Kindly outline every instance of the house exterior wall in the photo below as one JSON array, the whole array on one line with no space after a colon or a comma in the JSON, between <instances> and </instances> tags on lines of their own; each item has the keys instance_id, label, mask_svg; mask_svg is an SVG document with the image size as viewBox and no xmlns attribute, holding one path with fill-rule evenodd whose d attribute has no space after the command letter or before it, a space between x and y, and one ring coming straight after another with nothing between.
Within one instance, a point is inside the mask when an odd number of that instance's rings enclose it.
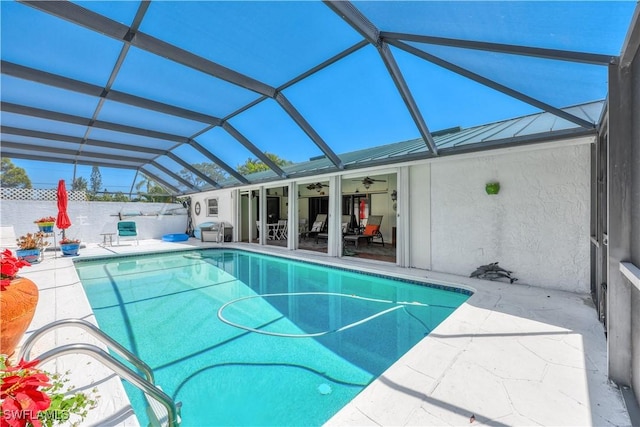
<instances>
[{"instance_id":1,"label":"house exterior wall","mask_svg":"<svg viewBox=\"0 0 640 427\"><path fill-rule=\"evenodd\" d=\"M235 201L233 197L234 190L229 189L199 193L191 195L191 202L194 227L206 222L219 222L224 221L232 224L235 226L236 223L234 205ZM218 214L211 216L208 214L207 205L209 199L218 197ZM196 202L199 202L201 206L200 214L197 216L193 210Z\"/></svg>"},{"instance_id":2,"label":"house exterior wall","mask_svg":"<svg viewBox=\"0 0 640 427\"><path fill-rule=\"evenodd\" d=\"M589 244L590 150L587 144L522 152L480 156L471 159L434 162L431 166L431 212L432 270L463 275L468 275L481 265L499 261L501 267L512 271L519 283L576 292L589 292ZM499 195L487 195L484 184L491 181L500 181Z\"/></svg>"},{"instance_id":3,"label":"house exterior wall","mask_svg":"<svg viewBox=\"0 0 640 427\"><path fill-rule=\"evenodd\" d=\"M414 268L431 269L431 175L431 164L422 164L409 167L409 234L410 238L409 247L409 266Z\"/></svg>"},{"instance_id":4,"label":"house exterior wall","mask_svg":"<svg viewBox=\"0 0 640 427\"><path fill-rule=\"evenodd\" d=\"M186 210L177 204L130 202L126 202L69 201L68 206L68 214L72 223L71 227L65 233L67 238L78 238L85 243L100 243L104 239L99 233L116 232L119 213L123 215L123 219L136 221L139 239L161 238L163 234L185 233L187 225L187 219ZM17 237L28 233L38 231L34 221L45 216L57 216L57 201L19 200L2 200L1 223L6 226L13 226ZM167 215L170 211L173 215Z\"/></svg>"}]
</instances>

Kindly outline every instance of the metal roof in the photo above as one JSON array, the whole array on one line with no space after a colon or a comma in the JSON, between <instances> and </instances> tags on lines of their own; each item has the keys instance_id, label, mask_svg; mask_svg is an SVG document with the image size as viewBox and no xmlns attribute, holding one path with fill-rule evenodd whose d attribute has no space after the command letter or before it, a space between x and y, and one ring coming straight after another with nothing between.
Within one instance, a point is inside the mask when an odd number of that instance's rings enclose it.
<instances>
[{"instance_id":1,"label":"metal roof","mask_svg":"<svg viewBox=\"0 0 640 427\"><path fill-rule=\"evenodd\" d=\"M141 172L175 194L364 167L410 158L423 158L487 148L504 143L514 144L565 133L594 132L602 103L588 103L607 96L607 67L617 60L635 5L627 2L351 2L104 1L2 1L0 101L2 156L74 166L95 165L120 170L139 181ZM249 157L269 166L266 172L242 175L237 167ZM445 135L430 131L459 125L465 130ZM267 154L293 161L294 165L278 166ZM390 141L411 139L412 143L386 144ZM206 165L217 165L215 177Z\"/></svg>"},{"instance_id":2,"label":"metal roof","mask_svg":"<svg viewBox=\"0 0 640 427\"><path fill-rule=\"evenodd\" d=\"M582 128L569 121L560 118L550 113L545 112L467 128L456 127L437 131L432 134L440 156L465 152L548 141L555 141L559 139L594 134L591 130ZM426 148L425 142L420 138L339 154L345 164L345 169L357 168L361 165L384 164L391 164L409 160L416 160L436 157ZM331 170L331 163L323 156L287 166L282 169L291 176L301 176L325 173ZM586 120L598 121L606 101L597 101L572 107L565 110ZM252 181L257 182L269 179L269 175L259 172L248 176Z\"/></svg>"}]
</instances>

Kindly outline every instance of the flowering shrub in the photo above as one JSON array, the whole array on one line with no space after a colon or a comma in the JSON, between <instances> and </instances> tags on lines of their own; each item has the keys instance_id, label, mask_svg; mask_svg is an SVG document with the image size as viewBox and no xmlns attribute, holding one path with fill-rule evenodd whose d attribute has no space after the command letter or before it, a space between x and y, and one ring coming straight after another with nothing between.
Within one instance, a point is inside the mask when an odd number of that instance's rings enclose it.
<instances>
[{"instance_id":1,"label":"flowering shrub","mask_svg":"<svg viewBox=\"0 0 640 427\"><path fill-rule=\"evenodd\" d=\"M51 375L37 368L38 360L28 362L21 360L16 366L12 366L4 355L0 355L0 394L2 414L0 421L1 427L39 427L43 425L47 427L71 421L71 425L76 426L86 418L88 411L96 406L97 402L95 398L83 393L72 393L73 388L66 385L67 381L58 374ZM98 391L94 388L90 393L94 394ZM70 420L73 414L76 419Z\"/></svg>"},{"instance_id":2,"label":"flowering shrub","mask_svg":"<svg viewBox=\"0 0 640 427\"><path fill-rule=\"evenodd\" d=\"M22 259L17 259L9 249L5 249L0 255L1 259L0 266L0 290L4 290L16 276L19 270L23 267L32 265L30 263Z\"/></svg>"},{"instance_id":3,"label":"flowering shrub","mask_svg":"<svg viewBox=\"0 0 640 427\"><path fill-rule=\"evenodd\" d=\"M56 217L50 216L46 217L43 217L33 222L36 223L47 223L56 222Z\"/></svg>"},{"instance_id":4,"label":"flowering shrub","mask_svg":"<svg viewBox=\"0 0 640 427\"><path fill-rule=\"evenodd\" d=\"M61 241L57 243L59 243L62 245L67 245L76 243L80 243L80 239L68 239L65 237L64 239L60 240Z\"/></svg>"},{"instance_id":5,"label":"flowering shrub","mask_svg":"<svg viewBox=\"0 0 640 427\"><path fill-rule=\"evenodd\" d=\"M44 240L45 233L41 232L37 232L35 233L28 233L22 236L16 240L18 248L23 250L28 249L42 249L50 243Z\"/></svg>"}]
</instances>

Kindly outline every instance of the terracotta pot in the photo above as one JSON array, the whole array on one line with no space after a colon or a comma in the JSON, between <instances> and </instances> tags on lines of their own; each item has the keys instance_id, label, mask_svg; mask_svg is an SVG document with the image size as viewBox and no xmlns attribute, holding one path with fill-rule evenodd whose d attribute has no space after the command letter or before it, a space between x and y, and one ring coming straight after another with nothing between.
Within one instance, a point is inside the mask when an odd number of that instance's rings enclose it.
<instances>
[{"instance_id":1,"label":"terracotta pot","mask_svg":"<svg viewBox=\"0 0 640 427\"><path fill-rule=\"evenodd\" d=\"M27 329L33 318L38 300L38 287L30 280L22 277L12 280L10 285L4 290L0 292L0 354L12 355L17 345Z\"/></svg>"}]
</instances>

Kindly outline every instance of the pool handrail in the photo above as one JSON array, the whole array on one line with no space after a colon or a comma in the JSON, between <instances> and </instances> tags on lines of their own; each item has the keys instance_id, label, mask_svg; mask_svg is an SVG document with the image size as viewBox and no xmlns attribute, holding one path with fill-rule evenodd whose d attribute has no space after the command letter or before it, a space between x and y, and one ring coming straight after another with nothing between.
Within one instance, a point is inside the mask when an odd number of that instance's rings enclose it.
<instances>
[{"instance_id":1,"label":"pool handrail","mask_svg":"<svg viewBox=\"0 0 640 427\"><path fill-rule=\"evenodd\" d=\"M39 356L40 363L44 363L63 355L68 354L76 354L80 353L88 355L101 362L112 370L122 378L126 380L133 385L162 404L167 411L167 426L172 427L178 427L180 422L178 416L176 405L172 398L165 393L155 385L147 380L102 349L96 346L89 344L67 344L48 351Z\"/></svg>"},{"instance_id":2,"label":"pool handrail","mask_svg":"<svg viewBox=\"0 0 640 427\"><path fill-rule=\"evenodd\" d=\"M18 359L30 360L30 353L36 341L45 334L60 327L73 326L83 329L88 332L109 348L140 370L151 384L155 384L154 376L152 370L147 364L93 324L83 319L72 318L55 321L44 326L30 335L22 347L19 353Z\"/></svg>"}]
</instances>

